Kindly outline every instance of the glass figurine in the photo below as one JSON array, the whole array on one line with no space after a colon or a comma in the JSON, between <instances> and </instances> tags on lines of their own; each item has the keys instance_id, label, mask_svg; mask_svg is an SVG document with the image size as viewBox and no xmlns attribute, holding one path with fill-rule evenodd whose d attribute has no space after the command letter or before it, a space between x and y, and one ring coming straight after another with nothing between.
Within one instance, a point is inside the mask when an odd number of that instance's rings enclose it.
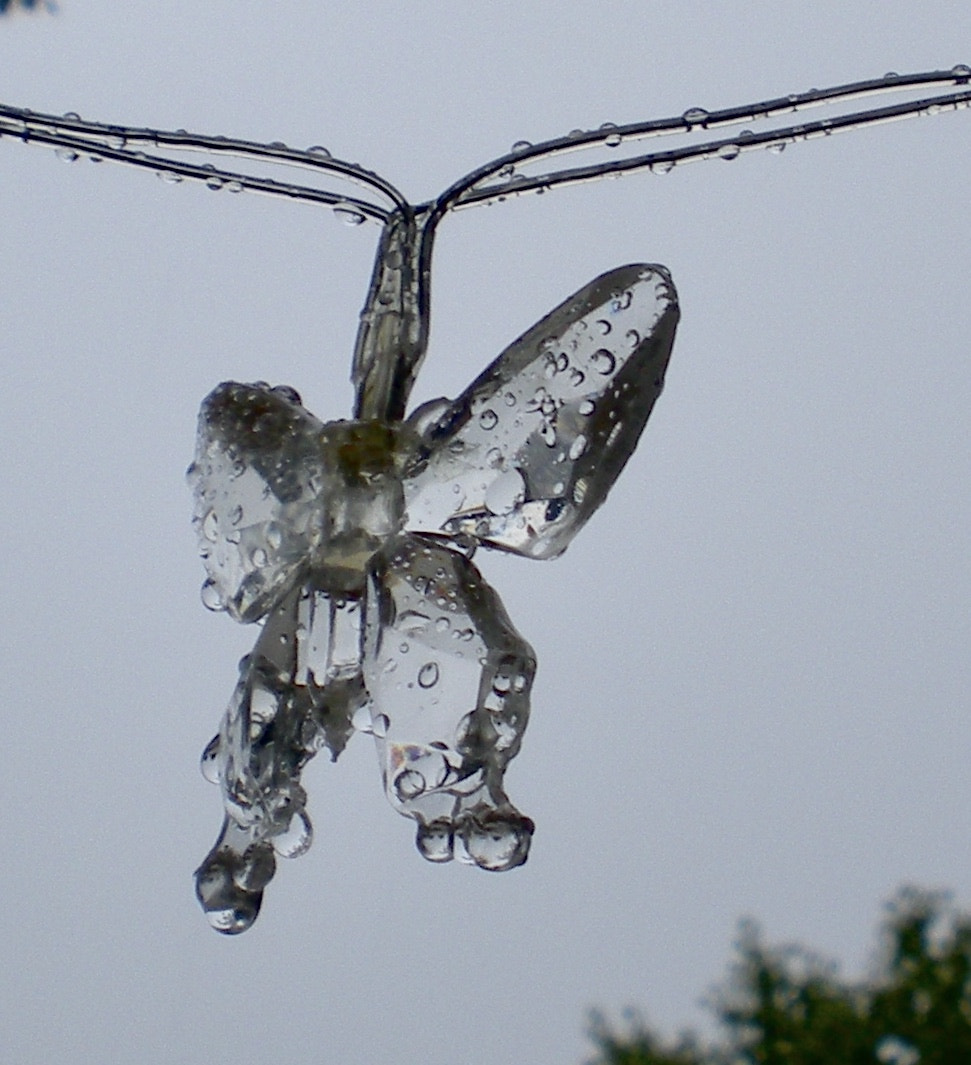
<instances>
[{"instance_id":1,"label":"glass figurine","mask_svg":"<svg viewBox=\"0 0 971 1065\"><path fill-rule=\"evenodd\" d=\"M104 158L154 170L168 182L190 180L324 204L351 224L375 219L383 228L351 366L357 399L351 420L322 424L286 385L222 383L203 402L190 478L195 524L207 577L201 594L206 607L261 626L253 651L245 658L218 733L203 750L202 773L221 787L225 815L218 839L196 873L197 895L214 929L235 934L252 926L279 856L294 857L308 850L313 833L299 776L321 748L336 759L356 730L374 735L386 795L394 808L417 823L417 850L432 863L459 859L495 872L525 863L535 825L505 794L503 773L523 742L536 657L471 559L479 546L544 560L561 554L603 500L630 457L661 392L678 322L678 301L670 274L659 264L633 264L607 272L580 289L510 345L458 398L435 400L407 413L409 397L427 345L432 247L437 224L454 209L610 175L646 170L661 173L695 159L727 159L881 121L968 107L971 68L962 64L949 71L882 78L719 111L692 108L675 118L581 131L536 145L523 143L460 179L434 201L413 207L389 182L316 146L305 151L227 138L107 125L0 105L0 136L55 148L62 158ZM936 95L782 128L710 140L711 132L888 91L929 91ZM186 148L298 167L353 183L364 197L184 161ZM637 153L640 140L679 133L690 142L672 150ZM561 166L561 157L599 153L592 162Z\"/></svg>"}]
</instances>

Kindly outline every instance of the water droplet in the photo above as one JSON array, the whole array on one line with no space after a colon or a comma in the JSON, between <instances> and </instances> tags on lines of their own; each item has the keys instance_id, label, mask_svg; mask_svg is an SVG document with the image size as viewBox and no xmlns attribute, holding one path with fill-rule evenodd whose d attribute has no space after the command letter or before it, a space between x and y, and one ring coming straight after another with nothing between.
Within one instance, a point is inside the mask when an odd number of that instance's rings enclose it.
<instances>
[{"instance_id":1,"label":"water droplet","mask_svg":"<svg viewBox=\"0 0 971 1065\"><path fill-rule=\"evenodd\" d=\"M251 553L251 560L254 566L261 568L266 566L268 561L267 552L261 547L255 547Z\"/></svg>"},{"instance_id":2,"label":"water droplet","mask_svg":"<svg viewBox=\"0 0 971 1065\"><path fill-rule=\"evenodd\" d=\"M587 444L587 440L585 436L581 434L574 439L569 451L569 458L574 461L580 458L586 450Z\"/></svg>"},{"instance_id":3,"label":"water droplet","mask_svg":"<svg viewBox=\"0 0 971 1065\"><path fill-rule=\"evenodd\" d=\"M373 724L371 710L369 706L365 705L357 709L352 716L351 721L352 727L357 731L366 734L373 732Z\"/></svg>"},{"instance_id":4,"label":"water droplet","mask_svg":"<svg viewBox=\"0 0 971 1065\"><path fill-rule=\"evenodd\" d=\"M233 194L237 194L244 191L244 186L239 180L231 180L226 185L227 191Z\"/></svg>"},{"instance_id":5,"label":"water droplet","mask_svg":"<svg viewBox=\"0 0 971 1065\"><path fill-rule=\"evenodd\" d=\"M502 451L497 447L492 447L486 454L486 463L489 468L497 468L502 465L503 457Z\"/></svg>"},{"instance_id":6,"label":"water droplet","mask_svg":"<svg viewBox=\"0 0 971 1065\"><path fill-rule=\"evenodd\" d=\"M556 443L556 431L554 426L550 422L544 421L540 428L539 433L540 437L548 447L553 447Z\"/></svg>"},{"instance_id":7,"label":"water droplet","mask_svg":"<svg viewBox=\"0 0 971 1065\"><path fill-rule=\"evenodd\" d=\"M168 184L177 184L183 182L183 176L173 171L166 170L156 172L159 179Z\"/></svg>"},{"instance_id":8,"label":"water droplet","mask_svg":"<svg viewBox=\"0 0 971 1065\"><path fill-rule=\"evenodd\" d=\"M435 625L436 631L443 633L448 631L451 623L447 617L441 616L436 621Z\"/></svg>"},{"instance_id":9,"label":"water droplet","mask_svg":"<svg viewBox=\"0 0 971 1065\"><path fill-rule=\"evenodd\" d=\"M767 150L771 153L777 155L782 153L786 147L786 141L776 141L767 145Z\"/></svg>"},{"instance_id":10,"label":"water droplet","mask_svg":"<svg viewBox=\"0 0 971 1065\"><path fill-rule=\"evenodd\" d=\"M660 159L650 163L650 171L655 174L662 175L669 173L675 168L675 161L670 159Z\"/></svg>"},{"instance_id":11,"label":"water droplet","mask_svg":"<svg viewBox=\"0 0 971 1065\"><path fill-rule=\"evenodd\" d=\"M200 594L203 605L209 610L215 612L219 612L225 610L225 602L218 588L213 580L209 579L203 583Z\"/></svg>"},{"instance_id":12,"label":"water droplet","mask_svg":"<svg viewBox=\"0 0 971 1065\"><path fill-rule=\"evenodd\" d=\"M579 369L574 367L570 372L570 382L575 387L582 385L585 380L585 374Z\"/></svg>"},{"instance_id":13,"label":"water droplet","mask_svg":"<svg viewBox=\"0 0 971 1065\"><path fill-rule=\"evenodd\" d=\"M310 849L313 839L313 832L312 825L308 816L303 810L293 816L287 829L284 833L273 837L272 842L274 850L282 857L289 858L295 858L304 854Z\"/></svg>"},{"instance_id":14,"label":"water droplet","mask_svg":"<svg viewBox=\"0 0 971 1065\"><path fill-rule=\"evenodd\" d=\"M281 547L283 540L283 529L277 522L269 522L264 531L264 538L266 543L269 548L275 551Z\"/></svg>"},{"instance_id":15,"label":"water droplet","mask_svg":"<svg viewBox=\"0 0 971 1065\"><path fill-rule=\"evenodd\" d=\"M62 161L69 162L76 161L79 157L77 152L68 148L56 148L55 153L56 157Z\"/></svg>"},{"instance_id":16,"label":"water droplet","mask_svg":"<svg viewBox=\"0 0 971 1065\"><path fill-rule=\"evenodd\" d=\"M717 150L717 157L727 161L731 161L737 158L740 152L739 144L734 143L727 143L720 146Z\"/></svg>"},{"instance_id":17,"label":"water droplet","mask_svg":"<svg viewBox=\"0 0 971 1065\"><path fill-rule=\"evenodd\" d=\"M225 180L221 177L217 175L210 175L205 182L207 188L213 191L217 191L223 188L225 184Z\"/></svg>"},{"instance_id":18,"label":"water droplet","mask_svg":"<svg viewBox=\"0 0 971 1065\"><path fill-rule=\"evenodd\" d=\"M517 402L517 398L514 393L510 392L506 392L504 396L504 401L508 407L514 407Z\"/></svg>"},{"instance_id":19,"label":"water droplet","mask_svg":"<svg viewBox=\"0 0 971 1065\"><path fill-rule=\"evenodd\" d=\"M605 146L612 148L620 146L623 140L622 135L618 132L610 132L604 139Z\"/></svg>"},{"instance_id":20,"label":"water droplet","mask_svg":"<svg viewBox=\"0 0 971 1065\"><path fill-rule=\"evenodd\" d=\"M622 422L617 422L611 430L607 438L605 447L609 448L613 446L619 436L622 429Z\"/></svg>"},{"instance_id":21,"label":"water droplet","mask_svg":"<svg viewBox=\"0 0 971 1065\"><path fill-rule=\"evenodd\" d=\"M348 205L342 205L338 204L333 209L334 216L347 226L359 226L365 222L365 216L359 211Z\"/></svg>"},{"instance_id":22,"label":"water droplet","mask_svg":"<svg viewBox=\"0 0 971 1065\"><path fill-rule=\"evenodd\" d=\"M616 367L616 358L608 349L602 348L591 355L591 364L602 376L608 376L613 373Z\"/></svg>"},{"instance_id":23,"label":"water droplet","mask_svg":"<svg viewBox=\"0 0 971 1065\"><path fill-rule=\"evenodd\" d=\"M220 752L220 737L217 733L207 745L200 758L200 769L204 778L211 783L217 784L222 780L221 763L219 758Z\"/></svg>"},{"instance_id":24,"label":"water droplet","mask_svg":"<svg viewBox=\"0 0 971 1065\"><path fill-rule=\"evenodd\" d=\"M218 517L215 510L210 509L203 518L202 529L205 539L211 542L216 542L219 537L219 524Z\"/></svg>"},{"instance_id":25,"label":"water droplet","mask_svg":"<svg viewBox=\"0 0 971 1065\"><path fill-rule=\"evenodd\" d=\"M959 78L966 78L971 77L971 67L966 64L956 64L951 70L952 75Z\"/></svg>"},{"instance_id":26,"label":"water droplet","mask_svg":"<svg viewBox=\"0 0 971 1065\"><path fill-rule=\"evenodd\" d=\"M313 145L306 149L307 154L318 158L327 159L332 158L331 152L323 145Z\"/></svg>"},{"instance_id":27,"label":"water droplet","mask_svg":"<svg viewBox=\"0 0 971 1065\"><path fill-rule=\"evenodd\" d=\"M483 429L488 431L494 429L498 422L498 417L493 409L486 409L479 415L479 424Z\"/></svg>"},{"instance_id":28,"label":"water droplet","mask_svg":"<svg viewBox=\"0 0 971 1065\"><path fill-rule=\"evenodd\" d=\"M421 688L428 689L434 686L439 680L439 667L437 663L433 661L424 664L419 671L418 676L418 683Z\"/></svg>"},{"instance_id":29,"label":"water droplet","mask_svg":"<svg viewBox=\"0 0 971 1065\"><path fill-rule=\"evenodd\" d=\"M593 414L596 408L594 401L587 399L580 402L578 406L578 412L584 416L589 416Z\"/></svg>"},{"instance_id":30,"label":"water droplet","mask_svg":"<svg viewBox=\"0 0 971 1065\"><path fill-rule=\"evenodd\" d=\"M453 857L453 848L454 842L451 824L443 820L438 820L427 824L419 824L416 836L416 844L420 854L428 861L439 863L451 861Z\"/></svg>"},{"instance_id":31,"label":"water droplet","mask_svg":"<svg viewBox=\"0 0 971 1065\"><path fill-rule=\"evenodd\" d=\"M241 505L237 504L230 513L230 523L234 526L238 525L242 519L243 515L243 509Z\"/></svg>"},{"instance_id":32,"label":"water droplet","mask_svg":"<svg viewBox=\"0 0 971 1065\"><path fill-rule=\"evenodd\" d=\"M612 329L611 323L605 319L599 319L596 323L601 335L606 335L610 333Z\"/></svg>"},{"instance_id":33,"label":"water droplet","mask_svg":"<svg viewBox=\"0 0 971 1065\"><path fill-rule=\"evenodd\" d=\"M517 867L526 861L534 826L531 820L515 812L502 813L494 812L479 819L469 819L460 830L463 843L472 861L481 868L492 871L502 871Z\"/></svg>"},{"instance_id":34,"label":"water droplet","mask_svg":"<svg viewBox=\"0 0 971 1065\"><path fill-rule=\"evenodd\" d=\"M524 151L532 147L532 143L527 140L518 140L512 144L511 149L512 152L517 152Z\"/></svg>"},{"instance_id":35,"label":"water droplet","mask_svg":"<svg viewBox=\"0 0 971 1065\"><path fill-rule=\"evenodd\" d=\"M709 113L706 109L699 107L693 107L685 111L682 116L682 120L689 125L700 125L705 123L709 117Z\"/></svg>"}]
</instances>

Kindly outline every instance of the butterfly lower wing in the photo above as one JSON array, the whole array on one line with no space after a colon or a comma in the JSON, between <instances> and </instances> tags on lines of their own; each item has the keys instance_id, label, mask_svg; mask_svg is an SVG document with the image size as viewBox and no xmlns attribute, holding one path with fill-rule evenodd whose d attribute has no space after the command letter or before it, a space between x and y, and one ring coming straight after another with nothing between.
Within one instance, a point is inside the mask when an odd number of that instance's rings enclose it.
<instances>
[{"instance_id":1,"label":"butterfly lower wing","mask_svg":"<svg viewBox=\"0 0 971 1065\"><path fill-rule=\"evenodd\" d=\"M276 870L276 855L294 858L310 848L312 825L305 809L307 798L299 779L305 764L324 746L336 760L353 731L352 716L367 703L360 668L360 603L333 598L311 588L298 585L268 615L252 653L241 661L239 678L217 734L203 753L203 773L221 787L225 819L218 839L196 873L197 894L214 928L229 935L247 929L257 917L264 889Z\"/></svg>"},{"instance_id":2,"label":"butterfly lower wing","mask_svg":"<svg viewBox=\"0 0 971 1065\"><path fill-rule=\"evenodd\" d=\"M372 722L388 799L399 812L418 821L417 841L420 852L431 861L450 861L456 841L467 859L488 870L504 870L525 862L534 825L511 804L502 786L507 763L517 754L528 718L529 694L535 669L534 653L511 624L498 597L467 557L432 539L405 534L373 559L368 583L363 663L364 681L372 701Z\"/></svg>"},{"instance_id":3,"label":"butterfly lower wing","mask_svg":"<svg viewBox=\"0 0 971 1065\"><path fill-rule=\"evenodd\" d=\"M410 421L421 436L421 464L405 484L409 528L442 534L470 536L488 545L541 559L558 555L601 503L633 451L663 385L678 320L677 297L669 273L661 266L634 264L604 274L576 293L509 346L457 400L417 411Z\"/></svg>"},{"instance_id":4,"label":"butterfly lower wing","mask_svg":"<svg viewBox=\"0 0 971 1065\"><path fill-rule=\"evenodd\" d=\"M311 556L320 533L320 483L324 477L320 444L321 423L301 406L293 390L265 385L228 382L219 385L204 401L200 412L196 457L188 472L195 496L194 522L208 579L203 589L203 600L211 609L224 609L238 621L254 621L265 615L299 576Z\"/></svg>"}]
</instances>

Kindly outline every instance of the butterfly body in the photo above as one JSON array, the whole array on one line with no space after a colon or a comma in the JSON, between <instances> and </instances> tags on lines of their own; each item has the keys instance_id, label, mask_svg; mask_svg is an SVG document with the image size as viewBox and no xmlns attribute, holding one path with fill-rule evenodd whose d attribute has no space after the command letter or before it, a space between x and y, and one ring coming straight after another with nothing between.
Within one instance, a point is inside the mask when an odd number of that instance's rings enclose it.
<instances>
[{"instance_id":1,"label":"butterfly body","mask_svg":"<svg viewBox=\"0 0 971 1065\"><path fill-rule=\"evenodd\" d=\"M242 622L263 622L254 651L241 662L240 677L219 731L202 756L205 774L221 784L226 818L216 844L197 872L197 892L214 928L234 934L254 921L277 854L292 857L308 849L312 833L299 773L308 760L325 747L335 759L356 730L374 735L387 798L400 813L417 821L417 849L431 862L461 859L492 871L508 870L526 861L534 825L505 795L503 773L521 746L537 659L470 558L479 545L540 559L558 556L605 497L636 444L662 386L679 314L674 288L664 268L639 264L613 270L587 285L515 341L455 400L434 400L410 414L320 423L286 385L223 383L202 403L196 458L188 473L195 492L194 521L207 574L202 598ZM382 393L373 382L403 380L387 369L367 374L372 405ZM390 355L372 352L368 366L379 366ZM413 348L407 355L409 381L417 364ZM383 344L392 344L394 331L385 328Z\"/></svg>"}]
</instances>

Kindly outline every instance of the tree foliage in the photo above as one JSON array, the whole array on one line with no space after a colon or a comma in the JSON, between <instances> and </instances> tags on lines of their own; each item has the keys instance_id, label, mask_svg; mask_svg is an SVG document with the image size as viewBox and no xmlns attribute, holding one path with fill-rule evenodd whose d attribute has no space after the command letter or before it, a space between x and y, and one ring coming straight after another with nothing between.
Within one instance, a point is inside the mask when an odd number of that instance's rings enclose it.
<instances>
[{"instance_id":1,"label":"tree foliage","mask_svg":"<svg viewBox=\"0 0 971 1065\"><path fill-rule=\"evenodd\" d=\"M52 0L0 0L0 16L10 13L18 9L29 10L40 10L53 11L54 7Z\"/></svg>"},{"instance_id":2,"label":"tree foliage","mask_svg":"<svg viewBox=\"0 0 971 1065\"><path fill-rule=\"evenodd\" d=\"M841 979L835 966L802 947L775 948L765 945L755 925L743 924L737 945L737 957L725 986L716 993L712 1004L724 1035L719 1042L705 1046L690 1032L675 1041L664 1039L633 1014L623 1032L610 1025L601 1014L594 1014L590 1032L599 1054L590 1065L969 1065L971 1061L971 916L953 911L945 895L910 888L902 890L888 906L879 965L870 979L855 984Z\"/></svg>"}]
</instances>

